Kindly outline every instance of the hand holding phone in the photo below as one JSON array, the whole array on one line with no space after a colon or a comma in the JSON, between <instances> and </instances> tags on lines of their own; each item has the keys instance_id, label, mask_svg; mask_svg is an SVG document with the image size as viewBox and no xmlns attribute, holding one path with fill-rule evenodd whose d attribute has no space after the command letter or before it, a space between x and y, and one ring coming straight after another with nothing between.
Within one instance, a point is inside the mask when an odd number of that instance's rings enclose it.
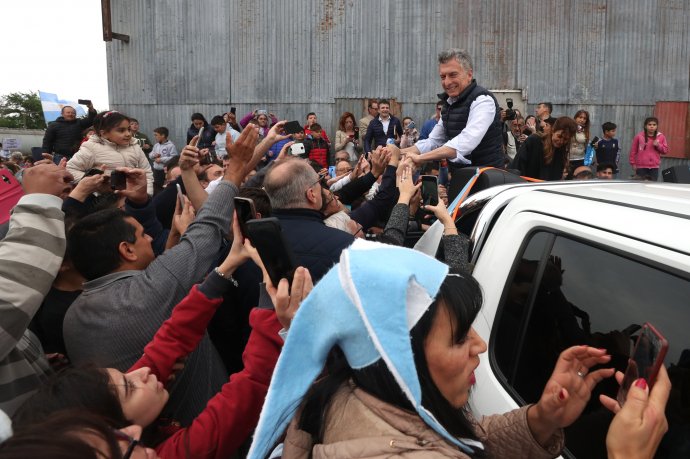
<instances>
[{"instance_id":1,"label":"hand holding phone","mask_svg":"<svg viewBox=\"0 0 690 459\"><path fill-rule=\"evenodd\" d=\"M250 242L255 247L270 278L274 286L278 286L281 279L286 278L291 285L296 265L292 252L288 246L283 234L278 219L271 217L247 221L247 229Z\"/></svg>"},{"instance_id":2,"label":"hand holding phone","mask_svg":"<svg viewBox=\"0 0 690 459\"><path fill-rule=\"evenodd\" d=\"M421 175L422 187L421 189L423 205L427 205L436 206L438 203L438 177L431 175Z\"/></svg>"},{"instance_id":3,"label":"hand holding phone","mask_svg":"<svg viewBox=\"0 0 690 459\"><path fill-rule=\"evenodd\" d=\"M233 200L238 219L240 230L244 238L249 238L247 223L249 221L258 218L253 200L249 198L235 197Z\"/></svg>"},{"instance_id":4,"label":"hand holding phone","mask_svg":"<svg viewBox=\"0 0 690 459\"><path fill-rule=\"evenodd\" d=\"M628 363L617 397L618 403L623 406L627 397L628 392L632 384L638 379L643 378L651 389L653 386L660 368L667 353L669 345L667 340L649 323L645 323L642 328Z\"/></svg>"}]
</instances>

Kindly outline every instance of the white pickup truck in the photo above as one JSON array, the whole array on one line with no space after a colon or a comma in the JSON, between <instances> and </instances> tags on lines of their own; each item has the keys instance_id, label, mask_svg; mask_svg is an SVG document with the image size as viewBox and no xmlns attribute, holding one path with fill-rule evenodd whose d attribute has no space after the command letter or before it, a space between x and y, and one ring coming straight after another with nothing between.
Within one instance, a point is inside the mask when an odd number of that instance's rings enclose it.
<instances>
[{"instance_id":1,"label":"white pickup truck","mask_svg":"<svg viewBox=\"0 0 690 459\"><path fill-rule=\"evenodd\" d=\"M587 344L606 349L613 357L611 364L624 371L632 342L639 325L649 321L668 339L670 348L665 361L674 387L666 410L670 428L657 453L658 458L690 458L690 186L672 184L590 181L505 185L491 188L472 195L462 204L459 227L470 236L473 274L483 288L484 306L475 323L476 331L488 342L488 352L482 356L470 405L475 414L482 415L503 412L537 400L560 352L571 345ZM606 458L605 435L612 416L597 400L600 392L615 396L618 387L612 379L600 384L580 419L566 430L566 448L563 457Z\"/></svg>"}]
</instances>

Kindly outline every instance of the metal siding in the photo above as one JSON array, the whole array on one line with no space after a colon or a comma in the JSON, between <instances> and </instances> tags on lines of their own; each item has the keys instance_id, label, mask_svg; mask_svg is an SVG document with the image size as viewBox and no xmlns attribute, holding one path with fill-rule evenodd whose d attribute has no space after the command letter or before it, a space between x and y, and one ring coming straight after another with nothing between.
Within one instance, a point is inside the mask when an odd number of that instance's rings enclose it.
<instances>
[{"instance_id":1,"label":"metal siding","mask_svg":"<svg viewBox=\"0 0 690 459\"><path fill-rule=\"evenodd\" d=\"M600 127L605 120L617 123L622 152L621 166L625 172L631 138L641 129L644 118L652 114L656 101L688 101L690 88L690 3L685 0L554 0L537 4L489 0L478 2L467 0L383 0L376 2L349 0L235 0L208 0L201 5L183 0L142 1L112 0L113 30L132 36L129 45L116 40L107 44L109 93L113 106L139 118L145 133L162 124L171 129L171 139L181 148L192 112L203 112L208 118L236 106L240 117L249 111L265 107L283 119L304 120L307 111L315 111L328 134L333 137L339 117L345 109L352 109L356 119L362 117L362 99L369 97L393 97L419 126L432 114L437 92L441 92L435 58L439 51L452 46L467 49L473 57L477 81L486 88L523 90L530 114L538 101L549 100L557 106L554 114L572 115L581 107L591 112L592 134L601 136Z\"/></svg>"},{"instance_id":2,"label":"metal siding","mask_svg":"<svg viewBox=\"0 0 690 459\"><path fill-rule=\"evenodd\" d=\"M658 2L654 0L607 0L607 19L605 40L607 65L605 67L604 94L604 103L609 104L633 103L639 105L651 105L655 104L653 83L665 74L654 67L652 60L656 47L657 34L655 28L656 20L653 12L658 11Z\"/></svg>"},{"instance_id":3,"label":"metal siding","mask_svg":"<svg viewBox=\"0 0 690 459\"><path fill-rule=\"evenodd\" d=\"M687 0L659 0L656 29L657 41L657 48L654 53L653 68L654 93L656 101L690 100L690 6ZM664 76L659 77L658 72Z\"/></svg>"}]
</instances>

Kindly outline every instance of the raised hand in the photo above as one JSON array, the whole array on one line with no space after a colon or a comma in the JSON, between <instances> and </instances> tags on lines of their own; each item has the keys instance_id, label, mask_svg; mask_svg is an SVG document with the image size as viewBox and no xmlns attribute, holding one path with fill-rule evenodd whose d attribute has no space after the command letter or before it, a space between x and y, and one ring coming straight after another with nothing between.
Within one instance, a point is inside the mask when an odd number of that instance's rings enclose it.
<instances>
[{"instance_id":1,"label":"raised hand","mask_svg":"<svg viewBox=\"0 0 690 459\"><path fill-rule=\"evenodd\" d=\"M225 171L225 179L233 183L239 187L248 172L245 167L252 157L255 148L257 143L258 133L258 127L250 123L242 132L237 141L227 148L228 156L228 165Z\"/></svg>"}]
</instances>

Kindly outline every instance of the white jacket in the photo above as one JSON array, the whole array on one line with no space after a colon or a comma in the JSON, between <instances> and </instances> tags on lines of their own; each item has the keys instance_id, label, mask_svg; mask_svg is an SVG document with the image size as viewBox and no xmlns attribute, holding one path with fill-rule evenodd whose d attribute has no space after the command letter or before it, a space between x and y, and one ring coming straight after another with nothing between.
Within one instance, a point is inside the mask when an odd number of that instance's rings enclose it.
<instances>
[{"instance_id":1,"label":"white jacket","mask_svg":"<svg viewBox=\"0 0 690 459\"><path fill-rule=\"evenodd\" d=\"M92 135L87 142L83 143L78 151L67 163L67 169L73 175L75 180L79 181L90 168L98 168L103 164L111 171L118 167L140 168L146 171L147 183L147 191L149 195L153 195L153 175L149 161L135 138L132 138L128 146L120 146L98 136Z\"/></svg>"}]
</instances>

